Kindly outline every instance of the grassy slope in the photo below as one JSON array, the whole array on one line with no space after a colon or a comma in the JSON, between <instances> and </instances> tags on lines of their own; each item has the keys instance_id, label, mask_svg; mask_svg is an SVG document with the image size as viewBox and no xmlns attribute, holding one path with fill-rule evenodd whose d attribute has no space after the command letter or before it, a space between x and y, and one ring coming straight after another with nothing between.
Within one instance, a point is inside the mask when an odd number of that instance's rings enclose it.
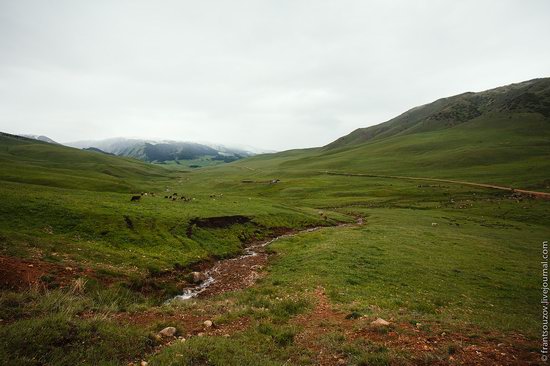
<instances>
[{"instance_id":1,"label":"grassy slope","mask_svg":"<svg viewBox=\"0 0 550 366\"><path fill-rule=\"evenodd\" d=\"M138 191L147 187L147 182L154 179L167 178L166 171L132 159L120 158L99 153L89 152L6 134L0 134L0 163L2 167L0 174L0 179L4 181L18 182L66 188L82 189L96 191L114 191L121 192Z\"/></svg>"},{"instance_id":2,"label":"grassy slope","mask_svg":"<svg viewBox=\"0 0 550 366\"><path fill-rule=\"evenodd\" d=\"M476 118L452 128L385 138L349 147L337 148L328 150L320 149L301 150L270 155L264 155L237 162L236 166L253 168L258 170L286 174L293 172L300 175L315 174L325 170L341 172L380 174L457 179L468 180L479 183L491 183L544 191L550 191L550 120L538 114L528 113L519 113L511 114L496 113Z\"/></svg>"},{"instance_id":3,"label":"grassy slope","mask_svg":"<svg viewBox=\"0 0 550 366\"><path fill-rule=\"evenodd\" d=\"M494 183L541 190L548 190L550 185L548 173L550 169L550 121L539 115L527 114L517 114L511 115L495 114L478 118L450 129L441 130L387 138L349 148L336 149L313 156L288 161L282 166L290 168L306 167L310 169L383 174L408 175L414 176L462 179L482 183Z\"/></svg>"},{"instance_id":4,"label":"grassy slope","mask_svg":"<svg viewBox=\"0 0 550 366\"><path fill-rule=\"evenodd\" d=\"M524 112L533 113L538 113L550 118L550 78L542 78L509 85L477 93L470 92L438 100L428 104L416 107L386 122L366 128L360 128L347 135L340 138L325 147L326 150L343 147L347 147L389 137L407 135L422 132L427 132L450 128L487 114L502 112L507 114Z\"/></svg>"},{"instance_id":5,"label":"grassy slope","mask_svg":"<svg viewBox=\"0 0 550 366\"><path fill-rule=\"evenodd\" d=\"M262 170L278 171L282 173L313 174L326 170L345 172L443 178L469 180L480 183L491 183L544 191L550 191L550 178L547 173L550 169L550 79L538 79L533 81L503 87L480 93L467 93L437 101L411 110L383 124L358 130L337 140L323 148L285 152L277 154L259 156L236 164Z\"/></svg>"},{"instance_id":6,"label":"grassy slope","mask_svg":"<svg viewBox=\"0 0 550 366\"><path fill-rule=\"evenodd\" d=\"M1 179L0 200L1 232L0 245L7 254L29 256L37 246L46 258L59 261L63 253L76 262L91 260L91 265L108 268L114 266L123 271L171 269L174 265L185 266L212 256L222 257L234 254L240 250L243 236L267 235L271 227L287 227L311 225L321 220L311 210L271 205L261 198L250 199L241 197L239 192L230 192L224 199L213 200L209 196L220 191L205 185L200 179L194 184L195 177L185 172L170 170L133 160L84 151L2 135L0 142ZM188 222L195 217L238 215L246 215L254 220L251 224L216 230L207 236L199 230L190 238L187 234ZM171 201L163 197L174 192L194 198L193 202ZM140 191L153 191L156 195L143 197L139 203L130 203L130 195ZM260 225L264 232L254 233ZM56 252L57 258L51 256L49 252ZM133 222L130 228L126 218Z\"/></svg>"}]
</instances>

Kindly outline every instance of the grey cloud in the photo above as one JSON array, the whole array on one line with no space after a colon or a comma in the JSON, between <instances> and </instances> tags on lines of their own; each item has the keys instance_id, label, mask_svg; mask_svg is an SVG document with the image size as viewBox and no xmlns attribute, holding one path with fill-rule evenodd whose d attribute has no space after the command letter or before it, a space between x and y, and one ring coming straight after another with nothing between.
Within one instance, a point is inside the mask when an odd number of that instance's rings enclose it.
<instances>
[{"instance_id":1,"label":"grey cloud","mask_svg":"<svg viewBox=\"0 0 550 366\"><path fill-rule=\"evenodd\" d=\"M384 121L410 108L437 98L470 90L476 91L537 77L549 76L550 50L546 45L550 30L550 3L546 1L300 1L47 1L0 0L0 131L45 134L59 141L126 136L208 141L230 144L247 144L269 149L282 149L323 145L352 130Z\"/></svg>"}]
</instances>

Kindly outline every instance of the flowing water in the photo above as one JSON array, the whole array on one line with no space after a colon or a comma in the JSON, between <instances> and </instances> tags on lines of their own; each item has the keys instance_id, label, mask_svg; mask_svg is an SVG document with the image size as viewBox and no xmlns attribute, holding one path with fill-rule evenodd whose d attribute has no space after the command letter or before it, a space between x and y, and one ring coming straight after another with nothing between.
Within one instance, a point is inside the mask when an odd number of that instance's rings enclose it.
<instances>
[{"instance_id":1,"label":"flowing water","mask_svg":"<svg viewBox=\"0 0 550 366\"><path fill-rule=\"evenodd\" d=\"M209 288L210 286L218 281L224 279L217 278L220 267L228 264L228 262L235 261L239 261L249 257L257 256L261 249L280 239L292 237L300 234L312 232L328 226L317 226L293 233L281 235L269 240L244 248L244 254L234 258L217 261L211 268L202 272L202 277L207 278L198 285L184 290L183 294L176 296L171 300L186 300L194 298ZM363 222L362 218L358 218L355 225L361 225ZM338 227L351 226L355 224L339 224Z\"/></svg>"}]
</instances>

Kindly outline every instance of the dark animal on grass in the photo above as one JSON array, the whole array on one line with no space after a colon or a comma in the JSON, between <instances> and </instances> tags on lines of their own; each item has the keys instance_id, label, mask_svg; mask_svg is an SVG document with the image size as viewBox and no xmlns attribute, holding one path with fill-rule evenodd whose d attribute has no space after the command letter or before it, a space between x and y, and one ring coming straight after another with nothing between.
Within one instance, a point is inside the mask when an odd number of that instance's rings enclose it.
<instances>
[{"instance_id":1,"label":"dark animal on grass","mask_svg":"<svg viewBox=\"0 0 550 366\"><path fill-rule=\"evenodd\" d=\"M130 217L126 215L123 216L126 224L129 229L133 230L134 228L133 223Z\"/></svg>"},{"instance_id":2,"label":"dark animal on grass","mask_svg":"<svg viewBox=\"0 0 550 366\"><path fill-rule=\"evenodd\" d=\"M167 197L169 196L164 196L165 199L169 198Z\"/></svg>"},{"instance_id":3,"label":"dark animal on grass","mask_svg":"<svg viewBox=\"0 0 550 366\"><path fill-rule=\"evenodd\" d=\"M131 197L131 202L135 201L139 201L141 198L141 196L140 195L136 195Z\"/></svg>"}]
</instances>

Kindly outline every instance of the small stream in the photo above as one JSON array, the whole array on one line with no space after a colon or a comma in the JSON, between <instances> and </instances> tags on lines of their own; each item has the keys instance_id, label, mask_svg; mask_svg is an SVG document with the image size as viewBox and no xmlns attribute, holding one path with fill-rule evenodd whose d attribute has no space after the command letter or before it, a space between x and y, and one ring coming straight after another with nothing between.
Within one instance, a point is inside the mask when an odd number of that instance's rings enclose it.
<instances>
[{"instance_id":1,"label":"small stream","mask_svg":"<svg viewBox=\"0 0 550 366\"><path fill-rule=\"evenodd\" d=\"M218 261L209 269L202 272L203 277L206 279L196 286L185 289L183 294L177 296L170 300L183 301L191 299L196 297L209 288L213 284L220 280L216 278L219 272L218 269L225 264L232 261L236 261L251 257L257 256L259 250L269 245L278 240L295 236L304 233L314 232L322 228L326 228L331 226L317 226L314 227L298 231L294 233L280 235L274 238L245 248L243 254L234 258L226 259ZM357 225L361 225L363 222L363 218L358 218L355 225L346 223L337 225L336 227L341 227Z\"/></svg>"}]
</instances>

